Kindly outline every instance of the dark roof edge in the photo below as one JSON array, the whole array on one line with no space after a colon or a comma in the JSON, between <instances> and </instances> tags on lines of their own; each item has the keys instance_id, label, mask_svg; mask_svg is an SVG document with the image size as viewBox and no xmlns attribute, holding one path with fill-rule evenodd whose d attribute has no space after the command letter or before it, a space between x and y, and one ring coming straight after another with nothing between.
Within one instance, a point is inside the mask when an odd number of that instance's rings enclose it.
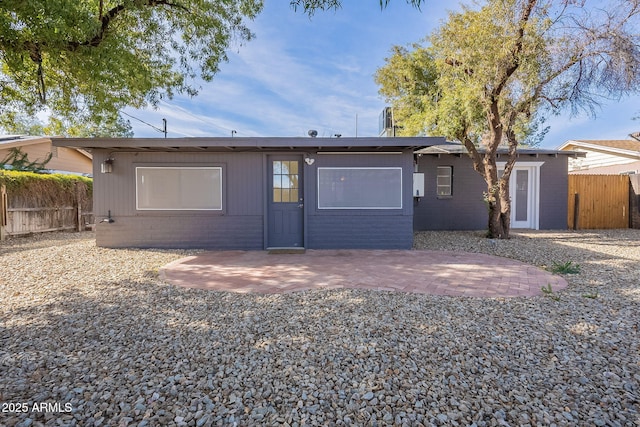
<instances>
[{"instance_id":1,"label":"dark roof edge","mask_svg":"<svg viewBox=\"0 0 640 427\"><path fill-rule=\"evenodd\" d=\"M447 144L430 146L416 151L417 154L428 155L456 155L469 154L465 147L460 144L448 143ZM517 153L523 155L566 155L574 157L585 157L585 153L572 151L560 150L544 149L527 147L517 148ZM507 149L499 148L497 152L498 155L503 155L507 154ZM480 148L477 150L482 154L487 150Z\"/></svg>"},{"instance_id":2,"label":"dark roof edge","mask_svg":"<svg viewBox=\"0 0 640 427\"><path fill-rule=\"evenodd\" d=\"M165 148L186 148L190 147L225 148L308 148L314 147L331 148L367 147L412 148L424 147L446 143L445 137L395 137L391 138L371 137L314 138L306 137L252 137L248 138L238 137L204 137L200 138L52 138L53 145L60 147L70 147L96 149L103 148L123 149L150 148L160 149Z\"/></svg>"}]
</instances>

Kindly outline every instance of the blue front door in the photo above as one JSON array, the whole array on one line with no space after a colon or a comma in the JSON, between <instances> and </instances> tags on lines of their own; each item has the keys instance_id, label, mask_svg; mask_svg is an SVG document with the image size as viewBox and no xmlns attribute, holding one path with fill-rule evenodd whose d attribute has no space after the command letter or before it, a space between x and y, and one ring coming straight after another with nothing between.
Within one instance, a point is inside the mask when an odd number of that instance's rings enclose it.
<instances>
[{"instance_id":1,"label":"blue front door","mask_svg":"<svg viewBox=\"0 0 640 427\"><path fill-rule=\"evenodd\" d=\"M304 247L303 230L303 185L302 160L301 156L268 156L268 173L269 177L268 188L268 247Z\"/></svg>"}]
</instances>

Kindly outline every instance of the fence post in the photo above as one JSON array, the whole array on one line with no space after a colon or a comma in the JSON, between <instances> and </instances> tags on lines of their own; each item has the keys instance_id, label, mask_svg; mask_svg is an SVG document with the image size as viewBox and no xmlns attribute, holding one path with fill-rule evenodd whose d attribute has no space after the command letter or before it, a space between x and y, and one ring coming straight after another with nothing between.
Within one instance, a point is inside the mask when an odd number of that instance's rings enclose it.
<instances>
[{"instance_id":1,"label":"fence post","mask_svg":"<svg viewBox=\"0 0 640 427\"><path fill-rule=\"evenodd\" d=\"M579 228L579 223L578 225L579 217L579 206L580 198L579 193L575 193L574 196L574 211L573 226L573 230L578 230Z\"/></svg>"},{"instance_id":2,"label":"fence post","mask_svg":"<svg viewBox=\"0 0 640 427\"><path fill-rule=\"evenodd\" d=\"M6 231L5 227L7 226L8 222L8 200L6 191L6 187L3 183L0 186L0 241L5 240L6 236Z\"/></svg>"},{"instance_id":3,"label":"fence post","mask_svg":"<svg viewBox=\"0 0 640 427\"><path fill-rule=\"evenodd\" d=\"M81 201L82 199L81 194L81 190L78 182L75 182L76 204L76 210L77 214L76 223L76 231L79 231L78 232L82 231L82 210Z\"/></svg>"}]
</instances>

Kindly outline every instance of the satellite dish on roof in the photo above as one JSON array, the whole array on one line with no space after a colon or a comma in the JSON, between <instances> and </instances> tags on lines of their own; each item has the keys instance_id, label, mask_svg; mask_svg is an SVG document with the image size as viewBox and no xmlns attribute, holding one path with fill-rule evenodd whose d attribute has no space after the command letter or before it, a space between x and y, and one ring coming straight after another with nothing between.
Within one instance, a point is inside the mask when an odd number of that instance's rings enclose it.
<instances>
[{"instance_id":1,"label":"satellite dish on roof","mask_svg":"<svg viewBox=\"0 0 640 427\"><path fill-rule=\"evenodd\" d=\"M315 138L318 134L317 130L313 130L313 129L308 131L308 135L313 138Z\"/></svg>"}]
</instances>

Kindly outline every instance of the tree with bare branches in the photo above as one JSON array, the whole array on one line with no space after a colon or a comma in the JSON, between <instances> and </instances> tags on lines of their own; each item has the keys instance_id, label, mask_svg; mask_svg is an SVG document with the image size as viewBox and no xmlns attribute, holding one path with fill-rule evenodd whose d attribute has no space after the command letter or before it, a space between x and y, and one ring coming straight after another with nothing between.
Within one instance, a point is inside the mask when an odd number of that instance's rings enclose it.
<instances>
[{"instance_id":1,"label":"tree with bare branches","mask_svg":"<svg viewBox=\"0 0 640 427\"><path fill-rule=\"evenodd\" d=\"M426 134L439 134L463 143L473 161L473 168L484 178L487 188L483 196L488 206L488 236L495 238L508 238L510 229L509 179L517 158L518 146L540 138L544 131L541 124L548 115L568 110L574 113L585 111L595 115L602 102L638 92L640 85L640 0L614 0L607 2L584 0L488 0L475 8L465 7L461 13L451 13L445 23L428 37L426 45L414 45L411 49L396 47L376 75L381 94L393 105L395 121L403 127L400 132L407 135ZM499 170L496 158L500 146L507 151L504 169Z\"/></svg>"}]
</instances>

